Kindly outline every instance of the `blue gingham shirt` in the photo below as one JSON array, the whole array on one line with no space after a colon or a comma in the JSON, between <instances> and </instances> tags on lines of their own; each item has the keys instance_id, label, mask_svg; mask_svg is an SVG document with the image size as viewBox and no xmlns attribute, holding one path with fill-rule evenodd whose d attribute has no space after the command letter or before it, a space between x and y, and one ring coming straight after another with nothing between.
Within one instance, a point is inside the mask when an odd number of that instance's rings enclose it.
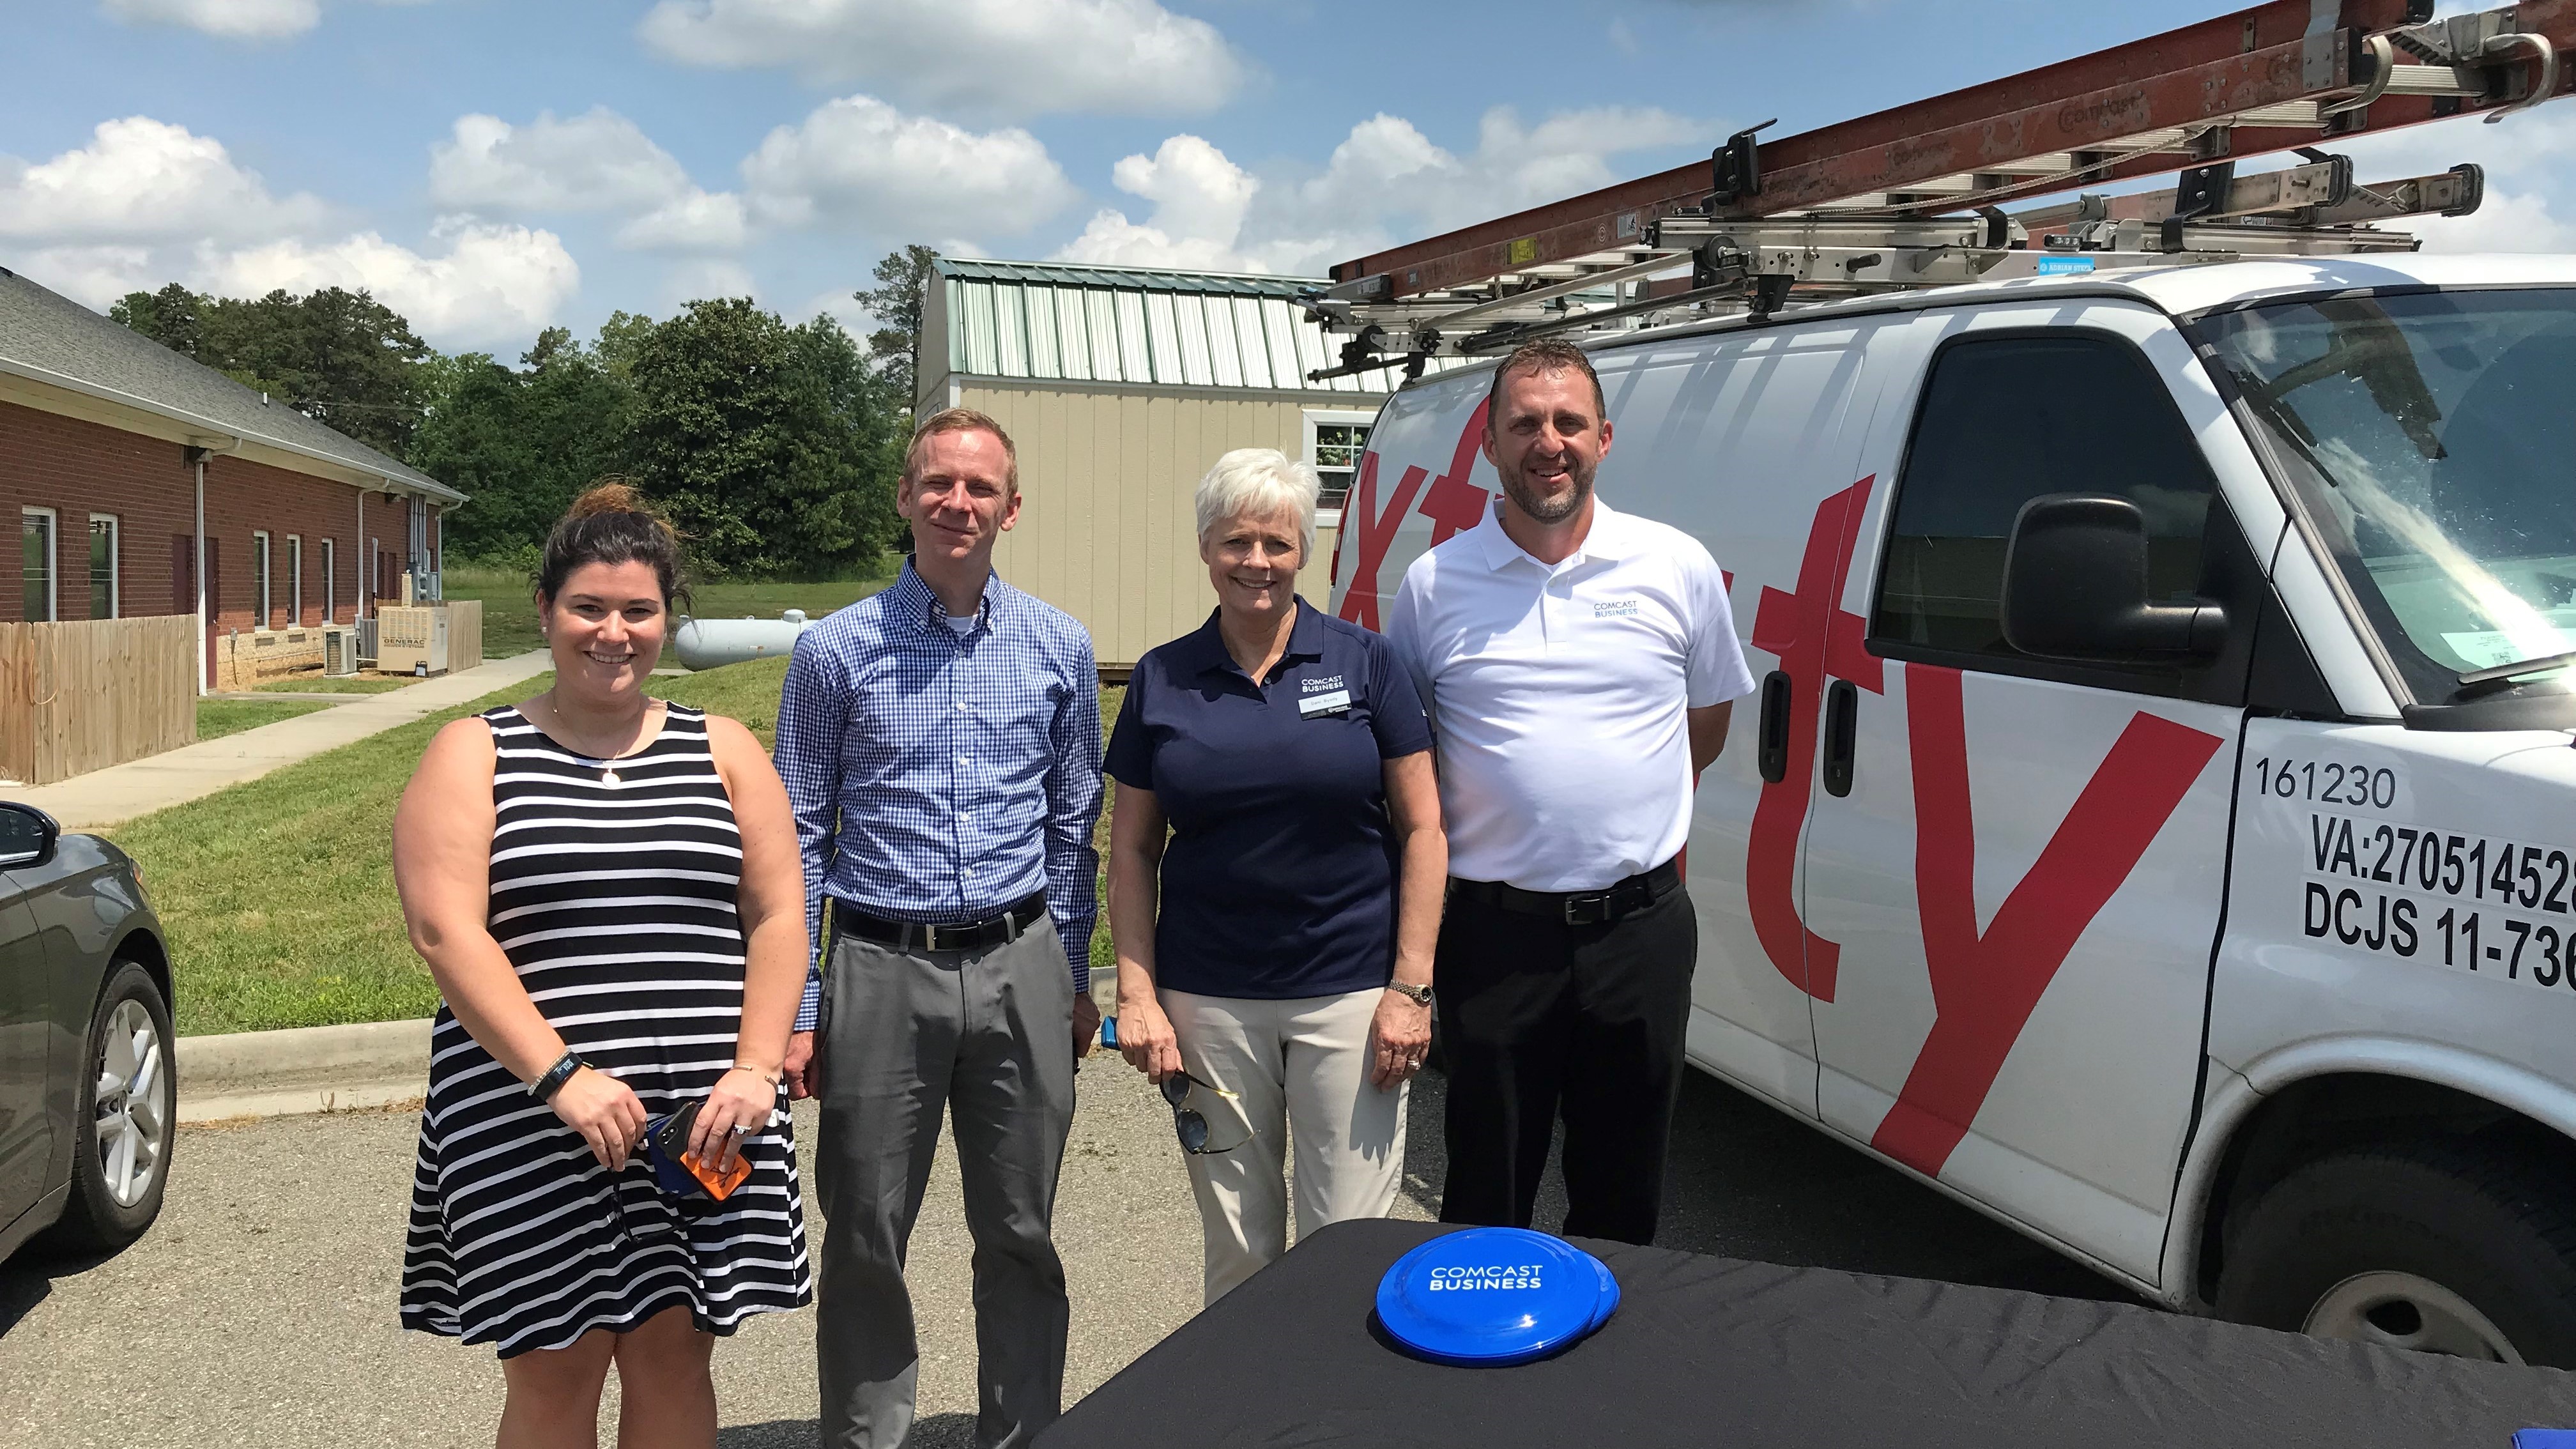
<instances>
[{"instance_id":1,"label":"blue gingham shirt","mask_svg":"<svg viewBox=\"0 0 2576 1449\"><path fill-rule=\"evenodd\" d=\"M1073 618L991 577L973 629L958 634L936 595L908 562L887 590L835 613L799 636L785 680L773 754L790 796L803 861L809 945L816 953L794 1029L815 1029L820 997L821 906L825 894L879 918L946 925L988 918L1043 887L1079 993L1088 990L1097 862L1091 840L1103 797L1096 663L1090 638Z\"/></svg>"}]
</instances>

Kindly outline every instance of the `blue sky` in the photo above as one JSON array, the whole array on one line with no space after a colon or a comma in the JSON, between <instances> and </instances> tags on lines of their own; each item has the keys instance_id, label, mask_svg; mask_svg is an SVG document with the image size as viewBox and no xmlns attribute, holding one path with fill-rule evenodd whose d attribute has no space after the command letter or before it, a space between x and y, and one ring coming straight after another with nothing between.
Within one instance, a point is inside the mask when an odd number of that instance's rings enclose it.
<instances>
[{"instance_id":1,"label":"blue sky","mask_svg":"<svg viewBox=\"0 0 2576 1449\"><path fill-rule=\"evenodd\" d=\"M11 85L0 89L0 263L93 305L173 279L226 293L364 284L406 313L433 344L515 356L545 324L588 330L618 308L664 316L690 296L749 293L794 318L828 310L859 324L848 295L891 247L916 240L963 254L1310 272L1370 249L1695 158L1732 127L1777 115L1781 134L1937 93L2221 13L2224 3L2151 0L2088 7L2028 0L1624 0L1592 5L1295 0L0 0L11 38ZM2353 146L2366 174L2488 163L2492 195L2483 216L2420 229L2443 248L2576 249L2576 197L2560 197L2576 125L2555 106L2495 127L2449 124Z\"/></svg>"}]
</instances>

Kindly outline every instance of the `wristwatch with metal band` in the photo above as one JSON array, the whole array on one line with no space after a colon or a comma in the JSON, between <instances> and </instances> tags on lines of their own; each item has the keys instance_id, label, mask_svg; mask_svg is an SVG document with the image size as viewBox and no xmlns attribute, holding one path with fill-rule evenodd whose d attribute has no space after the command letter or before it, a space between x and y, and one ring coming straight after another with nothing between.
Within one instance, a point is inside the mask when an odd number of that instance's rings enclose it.
<instances>
[{"instance_id":1,"label":"wristwatch with metal band","mask_svg":"<svg viewBox=\"0 0 2576 1449\"><path fill-rule=\"evenodd\" d=\"M1434 987L1429 984L1415 985L1394 981L1389 981L1387 988L1407 997L1418 1005L1428 1007L1433 1003Z\"/></svg>"}]
</instances>

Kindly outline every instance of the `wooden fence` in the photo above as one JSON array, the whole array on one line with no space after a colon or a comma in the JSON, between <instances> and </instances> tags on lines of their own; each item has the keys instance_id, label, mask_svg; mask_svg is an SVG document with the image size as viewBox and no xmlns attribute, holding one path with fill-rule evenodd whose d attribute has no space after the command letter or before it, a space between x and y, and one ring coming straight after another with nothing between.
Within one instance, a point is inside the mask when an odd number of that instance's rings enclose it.
<instances>
[{"instance_id":1,"label":"wooden fence","mask_svg":"<svg viewBox=\"0 0 2576 1449\"><path fill-rule=\"evenodd\" d=\"M176 616L56 623L0 623L0 776L25 784L42 785L192 743L196 737L197 673L202 664L193 616Z\"/></svg>"},{"instance_id":2,"label":"wooden fence","mask_svg":"<svg viewBox=\"0 0 2576 1449\"><path fill-rule=\"evenodd\" d=\"M483 662L482 621L483 603L479 600L454 600L444 604L449 614L449 667L451 673L476 667Z\"/></svg>"}]
</instances>

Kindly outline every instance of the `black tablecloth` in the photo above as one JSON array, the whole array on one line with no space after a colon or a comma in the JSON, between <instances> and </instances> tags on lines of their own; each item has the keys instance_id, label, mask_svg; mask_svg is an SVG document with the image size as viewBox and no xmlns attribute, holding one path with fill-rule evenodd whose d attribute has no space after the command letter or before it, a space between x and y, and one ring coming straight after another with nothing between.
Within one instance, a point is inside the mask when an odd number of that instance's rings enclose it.
<instances>
[{"instance_id":1,"label":"black tablecloth","mask_svg":"<svg viewBox=\"0 0 2576 1449\"><path fill-rule=\"evenodd\" d=\"M1982 1449L2044 1445L2051 1449L2361 1449L2506 1448L2515 1428L2576 1425L2576 1373L2483 1364L2326 1341L2121 1305L1818 1269L1801 1269L1577 1239L1611 1266L1624 1290L1619 1314L1593 1337L1550 1360L1508 1369L1463 1369L1415 1361L1390 1346L1371 1316L1377 1282L1396 1258L1443 1226L1370 1220L1320 1231L1085 1398L1039 1440L1040 1449L1187 1449L1354 1444L1405 1446L1830 1446L1834 1449Z\"/></svg>"}]
</instances>

